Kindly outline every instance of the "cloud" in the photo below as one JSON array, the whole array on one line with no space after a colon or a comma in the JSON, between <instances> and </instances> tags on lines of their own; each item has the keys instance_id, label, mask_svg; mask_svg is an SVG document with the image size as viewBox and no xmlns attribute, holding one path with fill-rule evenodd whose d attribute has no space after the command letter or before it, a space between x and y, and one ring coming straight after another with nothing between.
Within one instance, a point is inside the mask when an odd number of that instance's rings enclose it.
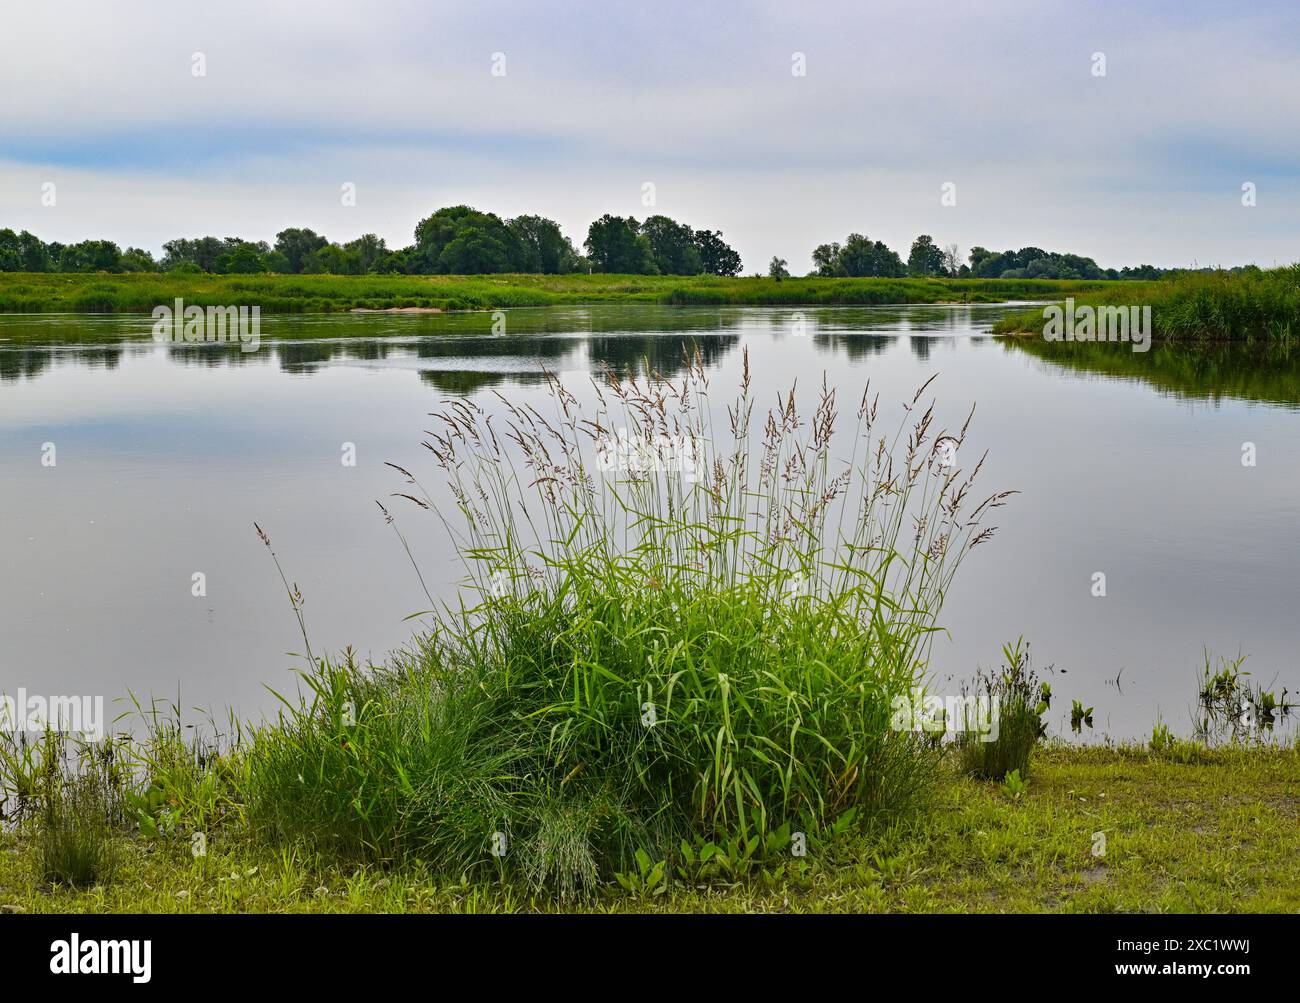
<instances>
[{"instance_id":1,"label":"cloud","mask_svg":"<svg viewBox=\"0 0 1300 1003\"><path fill-rule=\"evenodd\" d=\"M466 6L376 0L362 8L345 3L108 5L61 1L10 11L0 49L0 225L27 227L51 240L98 236L155 249L171 236L217 233L267 239L285 225L311 225L340 240L373 229L397 245L437 205L466 202L509 215L531 210L555 217L579 243L590 220L605 211L642 215L641 182L655 182L661 212L728 233L752 272L777 253L802 270L814 245L858 229L905 251L920 231L969 247L1039 246L1091 254L1103 264L1292 260L1300 213L1300 137L1290 125L1300 117L1300 15L1287 4L1257 4L1244 14L1206 3L1154 3L1133 11L1110 4L987 2L924 8L903 2L739 5L482 2ZM59 183L58 207L41 208L39 184ZM1239 206L1243 181L1259 185L1258 207ZM357 208L339 206L339 185L358 185ZM940 207L939 185L957 183L957 207ZM1106 53L1106 77L1092 75L1092 53ZM805 54L807 76L790 74L795 51ZM506 76L491 75L493 53L505 53ZM203 53L206 76L191 74L194 53Z\"/></svg>"}]
</instances>

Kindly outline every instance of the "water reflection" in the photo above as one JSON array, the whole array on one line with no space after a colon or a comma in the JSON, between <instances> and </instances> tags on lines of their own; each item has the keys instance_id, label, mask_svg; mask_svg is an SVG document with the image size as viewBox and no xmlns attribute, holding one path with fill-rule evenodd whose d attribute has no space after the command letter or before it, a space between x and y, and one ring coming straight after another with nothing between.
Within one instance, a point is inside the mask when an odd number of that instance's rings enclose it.
<instances>
[{"instance_id":1,"label":"water reflection","mask_svg":"<svg viewBox=\"0 0 1300 1003\"><path fill-rule=\"evenodd\" d=\"M1051 367L1098 379L1141 382L1169 395L1188 399L1217 401L1229 399L1300 406L1300 348L1283 344L1254 345L1227 343L1187 346L1154 344L1148 353L1134 353L1128 345L1117 343L1052 343L1036 337L1008 338L1004 343L1008 351L1033 356Z\"/></svg>"},{"instance_id":2,"label":"water reflection","mask_svg":"<svg viewBox=\"0 0 1300 1003\"><path fill-rule=\"evenodd\" d=\"M1097 709L1098 732L1148 737L1157 718L1186 725L1202 651L1249 653L1253 678L1275 690L1295 689L1293 613L1297 603L1295 498L1300 495L1299 372L1288 351L1232 348L1136 355L1123 346L1061 346L989 338L996 307L681 308L637 306L506 311L505 333L493 334L493 314L266 317L257 352L234 345L154 343L147 317L0 317L0 459L4 573L0 574L0 690L37 680L50 692L179 694L190 706L274 707L262 684L282 685L300 641L252 522L268 527L307 597L312 643L328 651L350 644L378 659L411 636L407 614L426 607L424 592L373 502L403 489L388 460L419 472L428 461L419 443L435 396L475 396L494 409L494 388L514 403L541 405L543 368L559 372L578 395L592 393L584 377L605 367L678 376L697 347L704 360L719 428L745 367L764 407L796 382L805 395L825 379L852 403L868 381L888 411L933 377L940 423L955 428L978 402L969 455L988 455L982 483L1021 491L992 544L971 558L948 600L933 668L940 685L965 678L1021 633L1060 674L1052 679L1066 714L1073 697ZM451 597L462 575L436 519L400 517L426 582L438 597ZM1100 568L1109 576L1110 598L1093 598L1090 577ZM1242 466L1241 443L1260 443L1260 465ZM201 602L190 593L196 569L213 585ZM340 444L356 446L357 466L340 464ZM57 444L58 466L41 464L46 444ZM1183 399L1213 399L1214 408L1190 407Z\"/></svg>"},{"instance_id":3,"label":"water reflection","mask_svg":"<svg viewBox=\"0 0 1300 1003\"><path fill-rule=\"evenodd\" d=\"M778 341L807 339L816 351L842 355L850 363L881 354L902 334L917 359L928 360L934 338L986 326L998 315L999 307L850 307L781 309L668 307L640 304L433 315L359 314L263 317L260 349L246 352L238 343L154 343L148 318L133 316L119 317L23 316L0 317L0 381L33 380L55 364L114 367L125 357L162 351L176 365L210 368L275 365L284 372L306 376L340 363L383 364L415 369L424 381L449 393L467 393L508 382L531 384L540 379L542 370L577 366L640 373L655 371L671 378L681 374L694 351L711 368L739 346L741 333L766 334Z\"/></svg>"}]
</instances>

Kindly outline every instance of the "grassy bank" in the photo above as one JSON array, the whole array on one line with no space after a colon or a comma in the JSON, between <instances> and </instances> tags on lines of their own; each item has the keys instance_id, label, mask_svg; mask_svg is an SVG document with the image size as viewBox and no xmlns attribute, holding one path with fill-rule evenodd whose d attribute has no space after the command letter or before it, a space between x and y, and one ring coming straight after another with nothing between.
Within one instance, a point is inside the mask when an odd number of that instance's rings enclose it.
<instances>
[{"instance_id":1,"label":"grassy bank","mask_svg":"<svg viewBox=\"0 0 1300 1003\"><path fill-rule=\"evenodd\" d=\"M1198 345L1219 340L1242 344L1289 343L1300 330L1300 264L1281 268L1238 272L1182 273L1154 282L1113 284L1075 296L1077 306L1151 306L1152 333L1156 343ZM1045 326L1042 308L1012 314L995 323L994 333L1042 335Z\"/></svg>"},{"instance_id":2,"label":"grassy bank","mask_svg":"<svg viewBox=\"0 0 1300 1003\"><path fill-rule=\"evenodd\" d=\"M698 887L672 876L661 894L638 894L614 885L593 898L565 901L500 882L466 884L440 877L418 864L394 868L340 864L289 849L273 849L231 837L213 838L206 857L195 858L185 841L160 842L120 836L121 863L113 880L90 888L51 887L39 881L39 846L21 834L0 834L0 907L35 912L493 912L570 911L745 912L964 912L1043 911L1294 912L1300 908L1300 752L1292 750L1201 749L1186 745L1158 755L1143 748L1051 748L1038 753L1032 780L1018 798L1002 786L947 773L936 804L926 815L867 835L855 834L821 853L810 853L805 871ZM1098 832L1106 834L1105 855L1094 855Z\"/></svg>"},{"instance_id":3,"label":"grassy bank","mask_svg":"<svg viewBox=\"0 0 1300 1003\"><path fill-rule=\"evenodd\" d=\"M1107 286L1105 282L1087 281L964 279L788 279L661 276L591 275L392 276L280 275L246 276L157 273L128 274L0 273L0 312L149 313L155 306L183 298L189 306L258 306L266 313L308 313L371 309L425 308L465 310L607 302L640 302L680 305L863 305L956 302L996 302L1080 294Z\"/></svg>"}]
</instances>

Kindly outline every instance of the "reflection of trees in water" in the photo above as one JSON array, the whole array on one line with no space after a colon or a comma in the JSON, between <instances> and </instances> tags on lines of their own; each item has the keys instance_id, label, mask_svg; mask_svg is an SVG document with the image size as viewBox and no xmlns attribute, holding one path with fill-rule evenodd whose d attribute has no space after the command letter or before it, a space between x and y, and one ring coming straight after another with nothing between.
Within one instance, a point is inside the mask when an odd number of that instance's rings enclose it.
<instances>
[{"instance_id":1,"label":"reflection of trees in water","mask_svg":"<svg viewBox=\"0 0 1300 1003\"><path fill-rule=\"evenodd\" d=\"M831 335L820 335L811 339L814 346L818 351L828 351L834 353L843 352L850 361L857 361L881 354L897 342L897 338L889 335L861 334L845 335L841 333Z\"/></svg>"},{"instance_id":2,"label":"reflection of trees in water","mask_svg":"<svg viewBox=\"0 0 1300 1003\"><path fill-rule=\"evenodd\" d=\"M180 343L168 344L167 349L169 359L179 365L196 367L219 368L253 362L259 353L255 351L245 352L236 344L195 342L191 344Z\"/></svg>"},{"instance_id":3,"label":"reflection of trees in water","mask_svg":"<svg viewBox=\"0 0 1300 1003\"><path fill-rule=\"evenodd\" d=\"M929 359L931 352L931 341L930 337L916 336L909 337L909 345L913 353L918 360L925 361Z\"/></svg>"},{"instance_id":4,"label":"reflection of trees in water","mask_svg":"<svg viewBox=\"0 0 1300 1003\"><path fill-rule=\"evenodd\" d=\"M1137 380L1179 397L1204 400L1233 399L1300 405L1300 352L1280 342L1257 347L1219 341L1187 345L1154 344L1148 353L1134 353L1129 344L1100 342L1052 343L1036 337L1009 337L1002 340L1005 351L1032 355L1050 367L1103 378Z\"/></svg>"},{"instance_id":5,"label":"reflection of trees in water","mask_svg":"<svg viewBox=\"0 0 1300 1003\"><path fill-rule=\"evenodd\" d=\"M417 358L425 360L484 358L536 359L539 365L554 361L574 351L577 343L570 339L535 337L503 337L441 339L433 338L422 340L413 347Z\"/></svg>"},{"instance_id":6,"label":"reflection of trees in water","mask_svg":"<svg viewBox=\"0 0 1300 1003\"><path fill-rule=\"evenodd\" d=\"M300 341L285 341L275 344L275 353L283 370L295 373L312 373L319 366L335 358L341 351L341 344L334 342Z\"/></svg>"},{"instance_id":7,"label":"reflection of trees in water","mask_svg":"<svg viewBox=\"0 0 1300 1003\"><path fill-rule=\"evenodd\" d=\"M418 374L421 381L448 395L459 396L468 396L485 389L490 389L504 385L523 386L540 384L546 379L540 370L536 372L510 373L458 370L423 370Z\"/></svg>"},{"instance_id":8,"label":"reflection of trees in water","mask_svg":"<svg viewBox=\"0 0 1300 1003\"><path fill-rule=\"evenodd\" d=\"M8 349L0 350L0 381L13 381L36 378L56 361L92 368L114 369L119 365L124 349L107 346L92 346L81 348L62 348L56 349L42 348Z\"/></svg>"},{"instance_id":9,"label":"reflection of trees in water","mask_svg":"<svg viewBox=\"0 0 1300 1003\"><path fill-rule=\"evenodd\" d=\"M611 337L593 336L587 339L589 355L594 369L598 371L608 368L620 373L631 372L643 374L649 369L669 378L673 378L685 372L694 353L698 351L706 367L713 367L740 342L738 335L706 336Z\"/></svg>"}]
</instances>

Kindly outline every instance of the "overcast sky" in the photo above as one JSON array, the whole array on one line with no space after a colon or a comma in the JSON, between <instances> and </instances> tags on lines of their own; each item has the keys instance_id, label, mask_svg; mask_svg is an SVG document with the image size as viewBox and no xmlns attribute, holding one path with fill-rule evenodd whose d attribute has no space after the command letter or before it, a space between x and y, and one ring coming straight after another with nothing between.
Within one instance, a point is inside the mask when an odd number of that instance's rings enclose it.
<instances>
[{"instance_id":1,"label":"overcast sky","mask_svg":"<svg viewBox=\"0 0 1300 1003\"><path fill-rule=\"evenodd\" d=\"M725 234L753 273L778 254L802 273L816 244L861 231L906 254L913 236L999 249L1030 245L1091 255L1103 266L1278 263L1300 259L1300 7L1294 0L1257 0L1247 7L1193 0L1148 0L1142 3L846 0L842 2L630 3L528 0L313 2L10 2L0 16L0 224L64 242L98 236L156 251L170 237L211 234L271 240L285 226L309 226L340 242L370 231L405 246L418 219L442 205L465 203L508 217L529 211L553 217L580 246L590 221L605 212L642 217L656 211ZM356 206L341 206L341 185L356 185ZM55 183L56 205L41 206L42 184ZM1246 182L1256 185L1257 206L1241 205ZM940 204L946 182L955 184L956 206ZM794 53L804 53L806 76L792 73ZM1094 75L1094 53L1105 53L1105 76ZM654 184L655 207L642 205L646 182ZM494 53L504 53L504 76L492 74Z\"/></svg>"}]
</instances>

